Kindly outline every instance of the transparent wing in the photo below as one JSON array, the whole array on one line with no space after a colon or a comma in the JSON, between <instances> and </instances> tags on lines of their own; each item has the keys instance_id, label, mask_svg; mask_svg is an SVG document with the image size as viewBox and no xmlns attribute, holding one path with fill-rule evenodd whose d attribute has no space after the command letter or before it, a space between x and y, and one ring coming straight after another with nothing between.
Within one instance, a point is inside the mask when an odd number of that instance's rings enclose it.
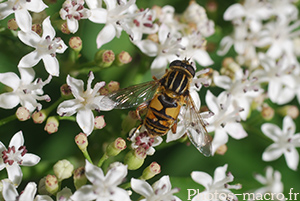
<instances>
[{"instance_id":1,"label":"transparent wing","mask_svg":"<svg viewBox=\"0 0 300 201\"><path fill-rule=\"evenodd\" d=\"M207 132L202 118L200 114L196 109L195 105L191 97L189 96L187 100L186 110L184 115L183 115L188 136L193 145L204 155L207 156L211 156L212 149L211 146L211 137Z\"/></svg>"},{"instance_id":2,"label":"transparent wing","mask_svg":"<svg viewBox=\"0 0 300 201\"><path fill-rule=\"evenodd\" d=\"M122 89L121 89L115 92L113 92L102 98L100 104L104 107L114 109L124 109L129 108L135 106L152 99L159 85L159 80L154 80L152 81L132 86Z\"/></svg>"}]
</instances>

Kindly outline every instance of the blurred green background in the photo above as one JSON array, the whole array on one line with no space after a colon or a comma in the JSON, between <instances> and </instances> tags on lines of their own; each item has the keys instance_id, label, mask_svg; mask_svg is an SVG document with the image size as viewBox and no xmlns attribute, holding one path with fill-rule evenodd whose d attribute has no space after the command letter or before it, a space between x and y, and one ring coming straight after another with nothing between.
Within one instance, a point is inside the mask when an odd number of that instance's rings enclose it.
<instances>
[{"instance_id":1,"label":"blurred green background","mask_svg":"<svg viewBox=\"0 0 300 201\"><path fill-rule=\"evenodd\" d=\"M170 175L173 188L178 187L182 190L176 195L183 200L187 200L187 189L198 189L203 190L202 186L194 182L190 177L191 171L204 171L211 175L218 166L228 165L228 169L235 177L233 184L242 183L242 189L234 192L241 193L256 189L262 186L253 177L254 173L265 174L265 168L270 165L281 172L284 185L284 193L288 197L289 188L294 188L294 192L300 192L300 176L299 171L294 171L288 168L284 157L272 162L262 162L262 153L272 142L263 136L260 130L261 124L265 122L258 112L253 112L249 119L243 123L249 136L241 140L229 139L227 152L223 156L205 157L192 146L179 142L164 144L157 148L155 155L147 157L143 166L138 171L129 171L127 179L139 177L143 169L148 166L151 162L155 161L161 165L162 172L149 181L151 184L164 175ZM23 167L24 178L19 189L23 188L30 180L38 183L39 179L49 174L53 174L52 167L55 162L62 159L70 159L76 168L84 164L84 158L74 142L74 137L81 131L75 122L61 120L58 132L50 135L44 131L44 123L40 125L34 124L31 119L24 122L14 121L0 127L0 141L7 146L11 137L19 130L23 131L25 142L28 152L39 155L42 159L38 165L33 167ZM135 84L151 80L151 75L149 67L153 59L142 54L129 40L127 35L123 32L122 36L103 46L100 48L113 50L117 54L124 50L130 53L133 59L131 63L121 67L112 67L95 73L94 83L98 81L118 81L121 88ZM107 112L101 112L100 115L104 115L107 126L101 130L95 130L89 137L89 150L91 157L96 163L103 154L103 147L120 135L122 121L130 110L115 110ZM32 50L6 31L0 33L0 72L14 72L18 74L17 65L20 59ZM212 69L220 69L223 58L216 55L218 44L222 37L231 33L232 25L222 19L225 9L239 1L227 0L215 0L219 10L214 13L208 13L208 17L214 20L216 33L207 40L211 48L209 53L214 61ZM103 26L91 22L87 20L80 20L80 30L74 35L80 36L83 41L82 55L79 62L85 63L92 60L97 50L95 40L98 33ZM60 76L52 79L51 83L45 86L44 90L52 99L51 103L41 102L45 109L60 97L59 87L66 82L67 70L62 61L60 67ZM188 1L178 0L137 0L138 8L150 8L155 5L161 6L168 5L174 6L177 13L182 13L188 5ZM46 79L48 75L41 61L35 68L36 76ZM60 0L56 3L51 5L47 12L51 17L60 9L63 2ZM207 88L217 95L222 91L215 87L202 88L200 94L203 105ZM4 118L15 113L17 108L9 110L0 109L0 119ZM281 126L283 117L276 115L271 122ZM66 44L73 34L65 35L58 31L56 35L62 37ZM122 160L125 153L121 153L120 155L105 162L104 167L114 160ZM68 49L62 56L58 54L57 58L61 61L65 60L70 52ZM62 182L62 186L72 186L72 178ZM0 22L1 27L6 27L6 21L14 16L10 17ZM87 74L77 76L86 83ZM205 7L208 1L198 0L199 4ZM298 133L300 129L299 118L295 120ZM0 174L0 179L7 177L4 169ZM6 92L6 88L0 84L0 93ZM234 52L230 51L227 56L235 56ZM294 99L293 104L300 106ZM275 108L280 106L270 105ZM56 115L55 111L50 115Z\"/></svg>"}]
</instances>

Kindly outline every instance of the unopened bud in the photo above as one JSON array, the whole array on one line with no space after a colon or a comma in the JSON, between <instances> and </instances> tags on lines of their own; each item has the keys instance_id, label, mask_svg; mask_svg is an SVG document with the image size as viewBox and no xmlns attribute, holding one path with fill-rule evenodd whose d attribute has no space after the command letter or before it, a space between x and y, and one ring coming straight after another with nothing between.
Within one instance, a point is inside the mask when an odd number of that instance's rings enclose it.
<instances>
[{"instance_id":1,"label":"unopened bud","mask_svg":"<svg viewBox=\"0 0 300 201\"><path fill-rule=\"evenodd\" d=\"M125 156L124 159L124 163L129 166L128 167L129 170L135 170L139 168L143 165L144 161L144 160L146 157L146 150L142 147L138 147L137 149L129 151Z\"/></svg>"},{"instance_id":2,"label":"unopened bud","mask_svg":"<svg viewBox=\"0 0 300 201\"><path fill-rule=\"evenodd\" d=\"M96 116L95 119L95 126L93 126L97 129L101 129L105 127L106 125L104 118L104 115L100 115L102 116Z\"/></svg>"},{"instance_id":3,"label":"unopened bud","mask_svg":"<svg viewBox=\"0 0 300 201\"><path fill-rule=\"evenodd\" d=\"M98 65L100 67L107 67L111 66L111 65L115 59L115 55L113 51L111 50L99 50L95 55L94 62L95 60L96 65Z\"/></svg>"},{"instance_id":4,"label":"unopened bud","mask_svg":"<svg viewBox=\"0 0 300 201\"><path fill-rule=\"evenodd\" d=\"M44 110L39 110L41 111L35 111L32 115L32 117L31 115L33 122L34 120L34 123L40 124L44 122L47 117L47 116Z\"/></svg>"},{"instance_id":5,"label":"unopened bud","mask_svg":"<svg viewBox=\"0 0 300 201\"><path fill-rule=\"evenodd\" d=\"M86 184L87 180L86 176L85 175L85 169L84 167L81 167L77 168L74 172L73 178L74 182L75 188L78 189L82 186Z\"/></svg>"},{"instance_id":6,"label":"unopened bud","mask_svg":"<svg viewBox=\"0 0 300 201\"><path fill-rule=\"evenodd\" d=\"M57 118L53 116L52 116L48 118L46 122L46 124L44 128L45 131L49 133L47 134L51 134L57 132L59 124L59 122Z\"/></svg>"},{"instance_id":7,"label":"unopened bud","mask_svg":"<svg viewBox=\"0 0 300 201\"><path fill-rule=\"evenodd\" d=\"M31 30L37 33L37 34L41 36L43 31L42 32L42 28L41 24L33 24L31 29L33 29Z\"/></svg>"},{"instance_id":8,"label":"unopened bud","mask_svg":"<svg viewBox=\"0 0 300 201\"><path fill-rule=\"evenodd\" d=\"M81 151L85 151L88 145L88 141L87 136L85 133L79 133L79 134L75 136L75 142Z\"/></svg>"},{"instance_id":9,"label":"unopened bud","mask_svg":"<svg viewBox=\"0 0 300 201\"><path fill-rule=\"evenodd\" d=\"M120 86L119 82L114 81L110 81L108 84L108 88L109 92L113 92L119 90Z\"/></svg>"},{"instance_id":10,"label":"unopened bud","mask_svg":"<svg viewBox=\"0 0 300 201\"><path fill-rule=\"evenodd\" d=\"M159 164L155 162L153 162L146 168L145 168L142 174L141 179L146 180L153 178L153 177L161 172L161 168Z\"/></svg>"},{"instance_id":11,"label":"unopened bud","mask_svg":"<svg viewBox=\"0 0 300 201\"><path fill-rule=\"evenodd\" d=\"M73 49L78 52L82 49L82 41L80 37L76 36L77 37L71 37L69 41L69 46Z\"/></svg>"},{"instance_id":12,"label":"unopened bud","mask_svg":"<svg viewBox=\"0 0 300 201\"><path fill-rule=\"evenodd\" d=\"M119 137L120 138L118 138L113 142L108 145L106 149L106 155L109 156L109 157L118 155L120 152L126 148L126 141L123 139Z\"/></svg>"},{"instance_id":13,"label":"unopened bud","mask_svg":"<svg viewBox=\"0 0 300 201\"><path fill-rule=\"evenodd\" d=\"M226 75L232 79L235 79L235 75L237 71L241 69L241 66L235 62L233 58L232 57L228 57L224 59L222 63L222 68L221 66L220 72L222 75Z\"/></svg>"},{"instance_id":14,"label":"unopened bud","mask_svg":"<svg viewBox=\"0 0 300 201\"><path fill-rule=\"evenodd\" d=\"M16 117L21 121L25 121L29 119L30 119L30 111L25 107L19 107L16 112Z\"/></svg>"},{"instance_id":15,"label":"unopened bud","mask_svg":"<svg viewBox=\"0 0 300 201\"><path fill-rule=\"evenodd\" d=\"M299 115L299 110L297 106L293 105L287 105L285 106L284 106L278 109L278 113L282 115L283 116L289 116L293 119L296 119Z\"/></svg>"},{"instance_id":16,"label":"unopened bud","mask_svg":"<svg viewBox=\"0 0 300 201\"><path fill-rule=\"evenodd\" d=\"M127 116L123 119L121 126L122 130L122 133L128 133L134 126L135 128L136 123L138 120L138 118L136 114L136 111L130 110L132 111L129 111Z\"/></svg>"},{"instance_id":17,"label":"unopened bud","mask_svg":"<svg viewBox=\"0 0 300 201\"><path fill-rule=\"evenodd\" d=\"M103 86L103 87L99 89L100 96L101 95L105 95L109 94L109 91L107 87L105 86Z\"/></svg>"},{"instance_id":18,"label":"unopened bud","mask_svg":"<svg viewBox=\"0 0 300 201\"><path fill-rule=\"evenodd\" d=\"M70 34L71 33L69 29L68 30L67 22L65 22L61 24L61 31L65 34Z\"/></svg>"},{"instance_id":19,"label":"unopened bud","mask_svg":"<svg viewBox=\"0 0 300 201\"><path fill-rule=\"evenodd\" d=\"M74 169L74 167L68 160L64 159L59 161L53 166L54 173L57 177L58 181L61 181L70 177L71 177Z\"/></svg>"},{"instance_id":20,"label":"unopened bud","mask_svg":"<svg viewBox=\"0 0 300 201\"><path fill-rule=\"evenodd\" d=\"M274 112L275 114L273 107L272 109L269 105L265 104L264 104L262 108L262 109L261 113L263 118L266 120L271 120L274 116Z\"/></svg>"},{"instance_id":21,"label":"unopened bud","mask_svg":"<svg viewBox=\"0 0 300 201\"><path fill-rule=\"evenodd\" d=\"M132 58L128 52L122 51L122 52L116 55L116 59L115 61L116 65L121 66L125 64L127 64L131 62L132 60Z\"/></svg>"},{"instance_id":22,"label":"unopened bud","mask_svg":"<svg viewBox=\"0 0 300 201\"><path fill-rule=\"evenodd\" d=\"M60 88L61 95L66 98L73 96L72 95L72 93L69 85L65 84L63 84Z\"/></svg>"},{"instance_id":23,"label":"unopened bud","mask_svg":"<svg viewBox=\"0 0 300 201\"><path fill-rule=\"evenodd\" d=\"M15 18L8 20L7 25L8 29L15 31L19 28L17 23L16 22Z\"/></svg>"},{"instance_id":24,"label":"unopened bud","mask_svg":"<svg viewBox=\"0 0 300 201\"><path fill-rule=\"evenodd\" d=\"M58 191L59 187L57 177L53 175L47 175L45 181L45 187L48 193L49 192L50 194L54 194Z\"/></svg>"},{"instance_id":25,"label":"unopened bud","mask_svg":"<svg viewBox=\"0 0 300 201\"><path fill-rule=\"evenodd\" d=\"M218 148L216 151L216 154L223 155L227 152L227 148L228 149L226 144L224 144L219 147Z\"/></svg>"}]
</instances>

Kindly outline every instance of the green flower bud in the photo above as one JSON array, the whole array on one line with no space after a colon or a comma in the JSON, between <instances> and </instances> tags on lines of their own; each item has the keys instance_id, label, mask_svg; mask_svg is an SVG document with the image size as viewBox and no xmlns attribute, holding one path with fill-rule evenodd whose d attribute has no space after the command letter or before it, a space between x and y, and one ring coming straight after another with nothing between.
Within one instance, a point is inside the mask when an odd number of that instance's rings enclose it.
<instances>
[{"instance_id":1,"label":"green flower bud","mask_svg":"<svg viewBox=\"0 0 300 201\"><path fill-rule=\"evenodd\" d=\"M48 193L49 192L51 194L55 194L58 190L59 188L58 181L56 177L57 176L51 175L47 175L45 179L45 187Z\"/></svg>"},{"instance_id":2,"label":"green flower bud","mask_svg":"<svg viewBox=\"0 0 300 201\"><path fill-rule=\"evenodd\" d=\"M144 161L144 160L146 157L146 150L144 148L140 147L137 148L137 149L129 151L125 156L124 161L125 164L128 165L128 169L131 170L135 170L139 168L143 165Z\"/></svg>"},{"instance_id":3,"label":"green flower bud","mask_svg":"<svg viewBox=\"0 0 300 201\"><path fill-rule=\"evenodd\" d=\"M159 164L155 162L153 162L146 168L145 168L142 174L141 179L146 180L153 178L153 177L161 172L161 168Z\"/></svg>"},{"instance_id":4,"label":"green flower bud","mask_svg":"<svg viewBox=\"0 0 300 201\"><path fill-rule=\"evenodd\" d=\"M58 181L61 181L68 178L72 176L72 173L74 169L74 167L68 160L64 159L65 160L61 160L56 163L53 167L54 173L57 177Z\"/></svg>"},{"instance_id":5,"label":"green flower bud","mask_svg":"<svg viewBox=\"0 0 300 201\"><path fill-rule=\"evenodd\" d=\"M105 127L106 125L104 118L104 115L100 115L102 116L96 116L95 119L95 126L93 126L97 129L101 129Z\"/></svg>"},{"instance_id":6,"label":"green flower bud","mask_svg":"<svg viewBox=\"0 0 300 201\"><path fill-rule=\"evenodd\" d=\"M53 116L51 117L49 117L46 122L46 124L44 128L44 130L48 132L48 134L51 134L57 132L59 124L59 122L57 118Z\"/></svg>"},{"instance_id":7,"label":"green flower bud","mask_svg":"<svg viewBox=\"0 0 300 201\"><path fill-rule=\"evenodd\" d=\"M76 36L75 37L71 37L69 41L69 46L74 50L78 52L81 51L82 47L82 41L80 37Z\"/></svg>"},{"instance_id":8,"label":"green flower bud","mask_svg":"<svg viewBox=\"0 0 300 201\"><path fill-rule=\"evenodd\" d=\"M46 112L43 110L39 111L35 111L32 115L32 117L31 115L33 122L34 120L34 123L40 124L44 122L46 120L47 116Z\"/></svg>"},{"instance_id":9,"label":"green flower bud","mask_svg":"<svg viewBox=\"0 0 300 201\"><path fill-rule=\"evenodd\" d=\"M113 51L111 50L99 50L95 55L95 56L94 60L97 66L106 68L107 67L111 66L111 65L115 59L115 55Z\"/></svg>"},{"instance_id":10,"label":"green flower bud","mask_svg":"<svg viewBox=\"0 0 300 201\"><path fill-rule=\"evenodd\" d=\"M25 107L19 107L16 112L16 117L19 118L17 119L21 121L25 121L29 119L30 119L30 111Z\"/></svg>"},{"instance_id":11,"label":"green flower bud","mask_svg":"<svg viewBox=\"0 0 300 201\"><path fill-rule=\"evenodd\" d=\"M79 134L75 136L75 142L81 151L85 151L88 145L88 141L87 136L85 133L79 133Z\"/></svg>"},{"instance_id":12,"label":"green flower bud","mask_svg":"<svg viewBox=\"0 0 300 201\"><path fill-rule=\"evenodd\" d=\"M106 149L106 155L109 156L109 157L118 155L120 152L126 148L126 144L125 140L119 137L120 138L118 138L113 142L108 145Z\"/></svg>"},{"instance_id":13,"label":"green flower bud","mask_svg":"<svg viewBox=\"0 0 300 201\"><path fill-rule=\"evenodd\" d=\"M123 51L116 56L115 64L118 66L122 66L122 65L130 63L132 60L132 58L128 52Z\"/></svg>"},{"instance_id":14,"label":"green flower bud","mask_svg":"<svg viewBox=\"0 0 300 201\"><path fill-rule=\"evenodd\" d=\"M85 171L84 167L81 167L77 168L74 172L73 178L74 182L75 188L78 189L82 186L86 184L87 180L86 176L85 175Z\"/></svg>"},{"instance_id":15,"label":"green flower bud","mask_svg":"<svg viewBox=\"0 0 300 201\"><path fill-rule=\"evenodd\" d=\"M7 25L8 29L15 31L19 28L17 23L16 22L15 18L11 18L13 19L8 20Z\"/></svg>"}]
</instances>

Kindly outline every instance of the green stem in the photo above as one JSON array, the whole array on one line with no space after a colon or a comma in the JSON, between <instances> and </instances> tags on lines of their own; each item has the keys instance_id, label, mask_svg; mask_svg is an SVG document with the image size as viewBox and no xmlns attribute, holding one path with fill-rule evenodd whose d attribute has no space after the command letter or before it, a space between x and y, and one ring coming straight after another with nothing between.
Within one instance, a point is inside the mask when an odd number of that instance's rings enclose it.
<instances>
[{"instance_id":1,"label":"green stem","mask_svg":"<svg viewBox=\"0 0 300 201\"><path fill-rule=\"evenodd\" d=\"M58 120L67 120L75 122L76 121L76 117L72 116L64 116L60 117L62 116L57 116Z\"/></svg>"},{"instance_id":2,"label":"green stem","mask_svg":"<svg viewBox=\"0 0 300 201\"><path fill-rule=\"evenodd\" d=\"M87 150L88 149L86 149L82 151L83 154L86 159L92 164L93 164L92 160L91 159Z\"/></svg>"},{"instance_id":3,"label":"green stem","mask_svg":"<svg viewBox=\"0 0 300 201\"><path fill-rule=\"evenodd\" d=\"M131 187L131 183L130 182L126 182L128 183L125 183L119 186L122 187L120 188L127 189Z\"/></svg>"},{"instance_id":4,"label":"green stem","mask_svg":"<svg viewBox=\"0 0 300 201\"><path fill-rule=\"evenodd\" d=\"M3 124L9 123L9 122L14 120L17 119L16 115L14 114L12 115L0 120L0 126L5 125Z\"/></svg>"},{"instance_id":5,"label":"green stem","mask_svg":"<svg viewBox=\"0 0 300 201\"><path fill-rule=\"evenodd\" d=\"M106 160L110 157L105 153L104 154L101 158L98 163L98 167L101 167L105 160Z\"/></svg>"},{"instance_id":6,"label":"green stem","mask_svg":"<svg viewBox=\"0 0 300 201\"><path fill-rule=\"evenodd\" d=\"M44 110L44 111L47 117L50 113L51 112L56 108L57 108L57 107L64 99L65 98L61 97L59 99L55 101L52 105L45 109Z\"/></svg>"}]
</instances>

